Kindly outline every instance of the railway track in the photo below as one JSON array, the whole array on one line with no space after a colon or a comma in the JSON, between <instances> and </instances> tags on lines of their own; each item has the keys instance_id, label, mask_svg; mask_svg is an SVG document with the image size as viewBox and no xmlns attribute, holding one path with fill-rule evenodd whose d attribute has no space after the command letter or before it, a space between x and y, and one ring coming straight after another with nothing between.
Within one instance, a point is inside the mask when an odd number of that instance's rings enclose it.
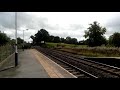
<instances>
[{"instance_id":1,"label":"railway track","mask_svg":"<svg viewBox=\"0 0 120 90\"><path fill-rule=\"evenodd\" d=\"M92 78L90 77L97 78L119 78L120 76L120 68L119 68L105 64L101 63L86 59L78 57L75 56L68 53L63 52L55 50L49 49L45 49L38 47L40 48L35 48L44 54L48 56L50 56L48 57L53 59L51 60L53 60L59 64L73 74L77 77L80 78Z\"/></svg>"},{"instance_id":2,"label":"railway track","mask_svg":"<svg viewBox=\"0 0 120 90\"><path fill-rule=\"evenodd\" d=\"M78 78L99 78L95 76L79 68L78 68L75 66L57 57L56 57L53 55L46 53L45 50L41 50L37 48L37 50L44 54L45 55L50 58L54 61L61 66L74 75Z\"/></svg>"},{"instance_id":3,"label":"railway track","mask_svg":"<svg viewBox=\"0 0 120 90\"><path fill-rule=\"evenodd\" d=\"M96 68L98 68L102 70L105 69L106 72L109 72L117 75L120 76L120 68L119 67L115 67L116 66L108 65L108 64L100 63L101 62L93 61L93 60L88 60L88 59L85 59L77 55L76 57L75 55L69 53L66 53L66 52L61 52L61 51L54 50L55 52L58 52L58 53L64 53L66 55L70 57L76 58L80 60L84 60L84 62L87 61L88 64L88 62L91 63L91 65L89 65ZM98 66L100 66L99 68ZM108 68L106 69L106 68ZM108 70L107 69L108 69ZM114 70L113 70L114 69ZM113 72L114 71L114 72Z\"/></svg>"}]
</instances>

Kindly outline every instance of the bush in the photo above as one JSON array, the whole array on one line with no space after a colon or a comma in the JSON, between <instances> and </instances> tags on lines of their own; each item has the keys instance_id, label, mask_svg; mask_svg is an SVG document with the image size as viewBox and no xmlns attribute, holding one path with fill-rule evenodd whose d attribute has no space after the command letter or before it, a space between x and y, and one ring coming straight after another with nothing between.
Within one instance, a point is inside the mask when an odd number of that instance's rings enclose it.
<instances>
[{"instance_id":1,"label":"bush","mask_svg":"<svg viewBox=\"0 0 120 90\"><path fill-rule=\"evenodd\" d=\"M14 53L15 49L15 47L8 44L7 45L1 46L0 47L0 62L4 60L6 58L13 53Z\"/></svg>"}]
</instances>

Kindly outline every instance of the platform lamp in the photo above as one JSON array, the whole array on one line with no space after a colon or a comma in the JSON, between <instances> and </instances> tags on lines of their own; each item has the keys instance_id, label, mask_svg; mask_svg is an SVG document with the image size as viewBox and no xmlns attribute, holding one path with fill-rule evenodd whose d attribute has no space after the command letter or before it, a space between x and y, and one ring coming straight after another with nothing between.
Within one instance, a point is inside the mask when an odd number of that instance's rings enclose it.
<instances>
[{"instance_id":1,"label":"platform lamp","mask_svg":"<svg viewBox=\"0 0 120 90\"><path fill-rule=\"evenodd\" d=\"M15 68L18 64L18 56L17 43L17 12L15 12L15 36L16 40L15 47Z\"/></svg>"},{"instance_id":2,"label":"platform lamp","mask_svg":"<svg viewBox=\"0 0 120 90\"><path fill-rule=\"evenodd\" d=\"M23 30L23 52L24 50L24 31L26 30ZM28 30L30 29L25 29Z\"/></svg>"}]
</instances>

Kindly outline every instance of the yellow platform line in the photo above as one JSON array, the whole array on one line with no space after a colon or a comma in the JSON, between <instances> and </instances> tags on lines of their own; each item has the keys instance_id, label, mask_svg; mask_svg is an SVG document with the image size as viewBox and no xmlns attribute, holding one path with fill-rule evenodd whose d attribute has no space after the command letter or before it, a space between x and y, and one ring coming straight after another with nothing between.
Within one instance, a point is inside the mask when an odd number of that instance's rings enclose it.
<instances>
[{"instance_id":1,"label":"yellow platform line","mask_svg":"<svg viewBox=\"0 0 120 90\"><path fill-rule=\"evenodd\" d=\"M51 78L65 78L56 68L51 65L49 59L48 61L46 57L45 57L40 53L36 50L35 49L31 49L32 52L36 58L44 68L48 74Z\"/></svg>"}]
</instances>

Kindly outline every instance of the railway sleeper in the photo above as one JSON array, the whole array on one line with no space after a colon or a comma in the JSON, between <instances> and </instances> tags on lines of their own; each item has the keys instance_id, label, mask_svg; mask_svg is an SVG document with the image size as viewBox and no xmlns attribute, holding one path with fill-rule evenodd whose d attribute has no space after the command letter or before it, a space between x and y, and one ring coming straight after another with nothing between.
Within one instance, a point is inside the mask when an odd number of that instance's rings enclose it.
<instances>
[{"instance_id":1,"label":"railway sleeper","mask_svg":"<svg viewBox=\"0 0 120 90\"><path fill-rule=\"evenodd\" d=\"M85 75L83 74L77 74L79 75L74 75L79 78L84 77L85 79Z\"/></svg>"},{"instance_id":2,"label":"railway sleeper","mask_svg":"<svg viewBox=\"0 0 120 90\"><path fill-rule=\"evenodd\" d=\"M70 72L76 72L76 71L72 69L70 70L68 71Z\"/></svg>"},{"instance_id":3,"label":"railway sleeper","mask_svg":"<svg viewBox=\"0 0 120 90\"><path fill-rule=\"evenodd\" d=\"M72 74L77 75L82 73L75 71L77 72L72 72Z\"/></svg>"}]
</instances>

